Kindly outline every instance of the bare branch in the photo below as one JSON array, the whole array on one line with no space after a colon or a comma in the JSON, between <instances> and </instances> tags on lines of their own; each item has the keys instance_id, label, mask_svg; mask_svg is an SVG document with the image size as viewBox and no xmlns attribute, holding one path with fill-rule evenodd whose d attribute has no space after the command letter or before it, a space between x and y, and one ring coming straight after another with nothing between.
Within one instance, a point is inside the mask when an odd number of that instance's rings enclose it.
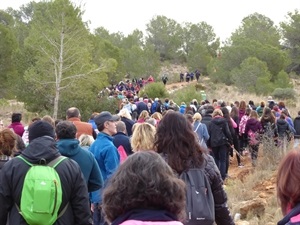
<instances>
[{"instance_id":1,"label":"bare branch","mask_svg":"<svg viewBox=\"0 0 300 225\"><path fill-rule=\"evenodd\" d=\"M80 74L74 75L67 77L66 77L60 80L63 81L70 79L77 79L82 77L87 76L95 72L97 72L103 69L105 67L100 67L96 69L84 74Z\"/></svg>"}]
</instances>

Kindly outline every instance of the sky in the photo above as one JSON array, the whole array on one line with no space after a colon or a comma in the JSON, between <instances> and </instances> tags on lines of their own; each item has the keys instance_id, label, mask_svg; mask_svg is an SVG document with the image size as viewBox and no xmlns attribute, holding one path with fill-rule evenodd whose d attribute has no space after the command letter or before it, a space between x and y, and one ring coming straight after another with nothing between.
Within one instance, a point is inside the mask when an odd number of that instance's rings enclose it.
<instances>
[{"instance_id":1,"label":"sky","mask_svg":"<svg viewBox=\"0 0 300 225\"><path fill-rule=\"evenodd\" d=\"M151 20L155 16L161 15L174 20L180 24L184 22L198 23L203 21L212 26L217 36L221 38L221 41L225 41L241 24L243 18L256 12L268 17L277 25L281 22L287 21L286 16L288 12L293 12L300 9L299 0L208 0L205 1L197 0L122 0L71 0L76 4L83 3L85 12L83 19L85 21L90 21L90 26L91 31L98 27L103 27L111 33L121 32L125 35L131 34L133 30L138 29L145 32L146 26ZM5 9L9 7L17 9L23 4L27 4L31 0L0 0L0 9Z\"/></svg>"}]
</instances>

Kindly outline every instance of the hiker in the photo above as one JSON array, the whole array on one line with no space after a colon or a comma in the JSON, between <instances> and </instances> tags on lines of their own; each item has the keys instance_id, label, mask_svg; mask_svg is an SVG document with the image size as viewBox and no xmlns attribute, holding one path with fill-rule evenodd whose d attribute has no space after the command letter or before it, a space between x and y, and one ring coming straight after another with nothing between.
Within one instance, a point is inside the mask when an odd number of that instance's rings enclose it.
<instances>
[{"instance_id":1,"label":"hiker","mask_svg":"<svg viewBox=\"0 0 300 225\"><path fill-rule=\"evenodd\" d=\"M210 136L210 138L208 142L208 147L212 149L212 151L216 164L218 167L220 171L222 179L225 180L226 178L226 165L227 167L226 161L228 158L227 156L229 147L232 147L233 143L233 141L231 133L228 125L228 121L223 117L223 112L219 109L215 109L212 114L212 119L208 127L208 132Z\"/></svg>"},{"instance_id":2,"label":"hiker","mask_svg":"<svg viewBox=\"0 0 300 225\"><path fill-rule=\"evenodd\" d=\"M16 134L20 136L21 138L24 132L24 126L21 122L22 118L22 114L20 113L13 113L11 117L11 123L8 127L8 128L12 128Z\"/></svg>"},{"instance_id":3,"label":"hiker","mask_svg":"<svg viewBox=\"0 0 300 225\"><path fill-rule=\"evenodd\" d=\"M6 128L0 131L0 172L1 170L1 169L4 165L7 162L12 159L13 154L14 156L14 152L16 149L16 143L17 135L10 129ZM0 184L1 186L1 181Z\"/></svg>"},{"instance_id":4,"label":"hiker","mask_svg":"<svg viewBox=\"0 0 300 225\"><path fill-rule=\"evenodd\" d=\"M118 114L120 117L122 122L123 121L125 123L126 127L126 134L130 137L132 134L132 126L133 126L135 122L133 121L131 116L127 109L121 109L119 113Z\"/></svg>"},{"instance_id":5,"label":"hiker","mask_svg":"<svg viewBox=\"0 0 300 225\"><path fill-rule=\"evenodd\" d=\"M154 145L154 139L156 131L156 128L152 125L148 123L140 123L142 124L137 124L137 125L134 130L131 139L131 144L133 152L151 150L155 149L154 148L153 143Z\"/></svg>"},{"instance_id":6,"label":"hiker","mask_svg":"<svg viewBox=\"0 0 300 225\"><path fill-rule=\"evenodd\" d=\"M162 77L162 81L165 86L168 80L168 78L166 74L165 73Z\"/></svg>"},{"instance_id":7,"label":"hiker","mask_svg":"<svg viewBox=\"0 0 300 225\"><path fill-rule=\"evenodd\" d=\"M64 224L68 225L77 224L90 224L90 212L88 190L80 168L78 164L72 160L66 158L55 167L55 169L60 178L62 189L62 201L58 215L64 210L65 212L57 219L56 224ZM1 208L0 213L0 224L27 224L22 216L19 212L20 204L22 196L22 188L25 181L25 176L27 172L31 167L21 159L16 157L9 161L4 165L0 174L0 182L1 186L0 191L0 204ZM22 152L21 156L29 163L34 164L46 164L60 156L60 154L56 146L55 135L54 128L48 123L44 121L37 121L29 126L29 144L26 149ZM44 206L44 211L48 206Z\"/></svg>"},{"instance_id":8,"label":"hiker","mask_svg":"<svg viewBox=\"0 0 300 225\"><path fill-rule=\"evenodd\" d=\"M212 157L204 153L198 142L191 125L183 115L177 112L169 111L162 119L159 124L155 137L155 147L158 153L160 153L174 171L180 175L183 171L187 171L191 168L204 168L205 173L209 181L214 199L215 209L215 221L217 225L232 225L234 224L227 206L227 196L223 188L223 182L218 169Z\"/></svg>"},{"instance_id":9,"label":"hiker","mask_svg":"<svg viewBox=\"0 0 300 225\"><path fill-rule=\"evenodd\" d=\"M183 225L180 221L184 221L185 217L185 186L184 182L176 177L171 169L161 156L153 151L138 152L127 158L110 180L103 193L103 203L102 207L108 223L113 225L124 224L150 224Z\"/></svg>"},{"instance_id":10,"label":"hiker","mask_svg":"<svg viewBox=\"0 0 300 225\"><path fill-rule=\"evenodd\" d=\"M207 126L205 124L201 123L202 118L201 114L197 112L197 113L194 114L192 118L193 118L193 129L196 134L197 134L200 145L203 149L207 151L207 144L206 144L209 139L209 135L207 130Z\"/></svg>"},{"instance_id":11,"label":"hiker","mask_svg":"<svg viewBox=\"0 0 300 225\"><path fill-rule=\"evenodd\" d=\"M98 165L93 154L91 152L84 149L79 145L79 141L76 137L76 133L77 131L76 127L72 122L68 121L63 121L58 123L55 129L56 132L57 144L58 149L62 155L67 157L77 162L80 167L85 179L88 188L88 192L99 190L103 185L103 181L101 173Z\"/></svg>"},{"instance_id":12,"label":"hiker","mask_svg":"<svg viewBox=\"0 0 300 225\"><path fill-rule=\"evenodd\" d=\"M119 121L115 123L117 124L116 125L117 133L113 135L113 142L117 149L118 148L121 146L123 147L127 155L128 156L132 154L133 153L132 150L129 137L128 136L126 130L126 126L124 122L123 121Z\"/></svg>"},{"instance_id":13,"label":"hiker","mask_svg":"<svg viewBox=\"0 0 300 225\"><path fill-rule=\"evenodd\" d=\"M280 205L282 214L285 217L276 224L280 225L296 225L300 224L300 194L298 185L300 181L300 173L299 169L300 153L299 148L292 150L288 152L286 156L281 160L277 173L276 185L277 195Z\"/></svg>"},{"instance_id":14,"label":"hiker","mask_svg":"<svg viewBox=\"0 0 300 225\"><path fill-rule=\"evenodd\" d=\"M258 151L259 149L260 139L259 135L261 134L263 128L261 123L258 118L258 113L254 110L252 110L249 115L249 118L246 123L245 129L245 133L247 136L249 149L251 153L252 165L254 168L257 164Z\"/></svg>"},{"instance_id":15,"label":"hiker","mask_svg":"<svg viewBox=\"0 0 300 225\"><path fill-rule=\"evenodd\" d=\"M112 175L117 169L120 163L120 156L117 149L113 143L113 135L117 133L116 126L116 121L118 117L112 115L109 111L104 111L97 115L94 119L96 124L99 131L96 139L91 146L90 150L95 157L100 169L103 178L104 184L108 178L112 176ZM93 225L104 225L104 218L101 212L102 196L101 198L102 189L99 191L92 192L91 207L93 214Z\"/></svg>"},{"instance_id":16,"label":"hiker","mask_svg":"<svg viewBox=\"0 0 300 225\"><path fill-rule=\"evenodd\" d=\"M70 107L66 112L66 119L69 121L73 122L77 129L76 137L77 139L79 138L81 134L87 134L93 136L94 140L97 136L97 135L91 124L86 122L82 122L80 118L81 118L81 115L79 109L75 107Z\"/></svg>"}]
</instances>

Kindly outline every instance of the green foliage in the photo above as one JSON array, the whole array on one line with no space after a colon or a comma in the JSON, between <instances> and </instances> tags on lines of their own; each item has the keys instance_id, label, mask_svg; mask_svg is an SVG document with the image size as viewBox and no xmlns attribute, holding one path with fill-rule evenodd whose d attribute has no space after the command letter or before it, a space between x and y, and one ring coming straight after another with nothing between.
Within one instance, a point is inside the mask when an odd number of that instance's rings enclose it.
<instances>
[{"instance_id":1,"label":"green foliage","mask_svg":"<svg viewBox=\"0 0 300 225\"><path fill-rule=\"evenodd\" d=\"M269 83L271 75L269 71L268 70L266 63L261 61L254 57L250 57L245 60L241 63L240 69L234 69L230 74L234 83L242 93L249 92L255 93L256 91L259 92L264 90L260 90L260 86L261 86L260 82L258 82L259 77L261 82L262 81L268 81Z\"/></svg>"},{"instance_id":2,"label":"green foliage","mask_svg":"<svg viewBox=\"0 0 300 225\"><path fill-rule=\"evenodd\" d=\"M185 102L188 106L192 99L196 99L198 100L202 99L200 92L198 92L196 91L196 87L191 85L183 88L178 91L174 92L170 95L170 99L174 99L172 100L178 104L180 104L181 102Z\"/></svg>"},{"instance_id":3,"label":"green foliage","mask_svg":"<svg viewBox=\"0 0 300 225\"><path fill-rule=\"evenodd\" d=\"M272 96L277 99L282 99L284 100L289 99L295 99L297 94L294 89L290 88L277 88L273 91Z\"/></svg>"},{"instance_id":4,"label":"green foliage","mask_svg":"<svg viewBox=\"0 0 300 225\"><path fill-rule=\"evenodd\" d=\"M162 61L168 60L176 58L177 52L181 45L181 40L180 36L181 32L181 27L175 20L167 18L168 17L162 16L156 16L146 25L147 29L146 30L148 34L148 37L146 38L146 42L155 46L155 51L158 52Z\"/></svg>"},{"instance_id":5,"label":"green foliage","mask_svg":"<svg viewBox=\"0 0 300 225\"><path fill-rule=\"evenodd\" d=\"M112 113L113 114L115 114L117 112L119 103L120 100L119 100L115 98L100 98L102 99L98 99L97 106L97 110L95 111L99 112L104 111L108 111Z\"/></svg>"},{"instance_id":6,"label":"green foliage","mask_svg":"<svg viewBox=\"0 0 300 225\"><path fill-rule=\"evenodd\" d=\"M207 66L210 62L212 59L212 57L209 52L206 46L200 42L197 42L192 49L189 54L187 58L187 61L188 67L190 71L195 71L196 69L201 70L202 73L206 74L207 72Z\"/></svg>"},{"instance_id":7,"label":"green foliage","mask_svg":"<svg viewBox=\"0 0 300 225\"><path fill-rule=\"evenodd\" d=\"M284 38L284 45L286 48L291 58L291 65L289 69L289 72L294 71L296 71L298 75L299 73L300 75L300 41L299 43L300 35L299 31L300 27L300 15L298 10L293 11L295 12L289 12L287 21L280 24L281 26Z\"/></svg>"},{"instance_id":8,"label":"green foliage","mask_svg":"<svg viewBox=\"0 0 300 225\"><path fill-rule=\"evenodd\" d=\"M162 82L155 82L153 83L147 84L144 89L140 90L139 95L140 96L142 96L147 95L148 97L153 99L157 97L160 98L164 98L168 96L167 90L166 89Z\"/></svg>"},{"instance_id":9,"label":"green foliage","mask_svg":"<svg viewBox=\"0 0 300 225\"><path fill-rule=\"evenodd\" d=\"M9 103L6 99L0 98L0 107L4 107L9 106Z\"/></svg>"},{"instance_id":10,"label":"green foliage","mask_svg":"<svg viewBox=\"0 0 300 225\"><path fill-rule=\"evenodd\" d=\"M275 87L280 88L292 88L293 86L293 85L288 75L285 71L280 71L278 74L276 79L274 83Z\"/></svg>"}]
</instances>

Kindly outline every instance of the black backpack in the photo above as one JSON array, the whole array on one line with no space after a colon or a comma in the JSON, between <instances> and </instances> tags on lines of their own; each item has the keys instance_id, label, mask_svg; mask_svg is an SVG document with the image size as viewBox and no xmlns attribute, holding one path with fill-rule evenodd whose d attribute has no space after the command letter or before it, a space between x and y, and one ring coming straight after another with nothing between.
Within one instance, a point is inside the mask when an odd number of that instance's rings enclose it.
<instances>
[{"instance_id":1,"label":"black backpack","mask_svg":"<svg viewBox=\"0 0 300 225\"><path fill-rule=\"evenodd\" d=\"M190 225L212 225L215 220L215 210L214 199L209 181L205 174L204 169L192 168L188 170L181 173L180 178L185 182L186 186L186 205L187 221L183 224Z\"/></svg>"}]
</instances>

